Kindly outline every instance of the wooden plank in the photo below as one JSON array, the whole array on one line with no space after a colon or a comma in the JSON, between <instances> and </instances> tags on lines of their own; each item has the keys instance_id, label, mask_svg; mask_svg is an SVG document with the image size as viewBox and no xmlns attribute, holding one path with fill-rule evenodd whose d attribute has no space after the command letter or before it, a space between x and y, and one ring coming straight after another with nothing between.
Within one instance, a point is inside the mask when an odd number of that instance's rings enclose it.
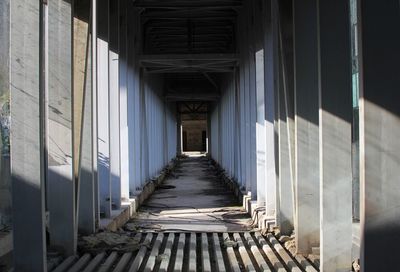
<instances>
[{"instance_id":1,"label":"wooden plank","mask_svg":"<svg viewBox=\"0 0 400 272\"><path fill-rule=\"evenodd\" d=\"M111 268L113 264L117 258L118 257L118 253L114 251L114 252L111 253L106 260L99 268L98 272L106 272L110 271Z\"/></svg>"},{"instance_id":2,"label":"wooden plank","mask_svg":"<svg viewBox=\"0 0 400 272\"><path fill-rule=\"evenodd\" d=\"M248 245L249 245L250 249L258 264L261 271L271 271L260 251L252 237L249 232L245 232L244 235L245 238Z\"/></svg>"},{"instance_id":3,"label":"wooden plank","mask_svg":"<svg viewBox=\"0 0 400 272\"><path fill-rule=\"evenodd\" d=\"M93 258L91 262L88 265L82 272L92 272L96 271L97 267L99 266L101 262L104 258L106 254L107 253L103 252L98 254L97 254L95 258Z\"/></svg>"},{"instance_id":4,"label":"wooden plank","mask_svg":"<svg viewBox=\"0 0 400 272\"><path fill-rule=\"evenodd\" d=\"M202 249L202 264L203 272L207 272L211 271L211 265L209 252L208 247L208 240L207 235L206 233L202 233L201 239Z\"/></svg>"},{"instance_id":5,"label":"wooden plank","mask_svg":"<svg viewBox=\"0 0 400 272\"><path fill-rule=\"evenodd\" d=\"M91 255L87 253L86 253L67 271L70 272L78 272L82 271L83 268L89 263L91 259Z\"/></svg>"},{"instance_id":6,"label":"wooden plank","mask_svg":"<svg viewBox=\"0 0 400 272\"><path fill-rule=\"evenodd\" d=\"M133 262L130 267L129 272L134 272L138 271L139 267L140 267L148 248L147 246L151 244L150 243L152 239L152 234L150 233L149 232L146 236L145 240L139 251L136 256Z\"/></svg>"},{"instance_id":7,"label":"wooden plank","mask_svg":"<svg viewBox=\"0 0 400 272\"><path fill-rule=\"evenodd\" d=\"M196 265L196 233L191 233L190 236L190 244L189 261L189 271L191 272L195 272L197 268Z\"/></svg>"},{"instance_id":8,"label":"wooden plank","mask_svg":"<svg viewBox=\"0 0 400 272\"><path fill-rule=\"evenodd\" d=\"M218 272L222 272L226 271L226 269L224 263L223 258L220 241L217 233L213 233L213 239L216 258L215 259L217 266Z\"/></svg>"},{"instance_id":9,"label":"wooden plank","mask_svg":"<svg viewBox=\"0 0 400 272\"><path fill-rule=\"evenodd\" d=\"M172 249L175 235L173 234L175 233L169 233L168 238L165 249L163 253L164 256L161 262L160 269L159 267L159 272L166 272L168 268L171 258L172 253Z\"/></svg>"},{"instance_id":10,"label":"wooden plank","mask_svg":"<svg viewBox=\"0 0 400 272\"><path fill-rule=\"evenodd\" d=\"M255 236L262 248L264 252L267 256L274 268L277 272L285 272L286 270L283 265L277 257L272 249L262 235L258 231L257 233L256 231Z\"/></svg>"},{"instance_id":11,"label":"wooden plank","mask_svg":"<svg viewBox=\"0 0 400 272\"><path fill-rule=\"evenodd\" d=\"M238 244L238 250L246 270L247 271L256 271L253 265L249 255L239 234L240 233L234 233L234 238L235 240Z\"/></svg>"},{"instance_id":12,"label":"wooden plank","mask_svg":"<svg viewBox=\"0 0 400 272\"><path fill-rule=\"evenodd\" d=\"M144 271L153 271L154 267L156 263L159 252L164 236L162 233L160 234L158 234L155 242L153 246L148 260L144 269Z\"/></svg>"},{"instance_id":13,"label":"wooden plank","mask_svg":"<svg viewBox=\"0 0 400 272\"><path fill-rule=\"evenodd\" d=\"M125 252L119 261L117 265L114 269L113 272L120 272L124 271L125 267L128 265L129 261L130 260L132 256L132 252L127 252L126 254Z\"/></svg>"},{"instance_id":14,"label":"wooden plank","mask_svg":"<svg viewBox=\"0 0 400 272\"><path fill-rule=\"evenodd\" d=\"M182 232L179 236L177 251L175 262L174 271L177 272L182 271L183 263L184 250L185 242L185 234L183 233Z\"/></svg>"},{"instance_id":15,"label":"wooden plank","mask_svg":"<svg viewBox=\"0 0 400 272\"><path fill-rule=\"evenodd\" d=\"M298 266L294 260L286 251L273 235L270 233L269 233L266 235L268 239L273 246L290 270L291 271L300 272L301 270Z\"/></svg>"},{"instance_id":16,"label":"wooden plank","mask_svg":"<svg viewBox=\"0 0 400 272\"><path fill-rule=\"evenodd\" d=\"M239 266L239 263L234 252L233 246L226 246L227 253L230 265L231 271L236 272L241 272L241 270ZM227 233L223 233L223 238L225 242L230 241L232 241Z\"/></svg>"}]
</instances>

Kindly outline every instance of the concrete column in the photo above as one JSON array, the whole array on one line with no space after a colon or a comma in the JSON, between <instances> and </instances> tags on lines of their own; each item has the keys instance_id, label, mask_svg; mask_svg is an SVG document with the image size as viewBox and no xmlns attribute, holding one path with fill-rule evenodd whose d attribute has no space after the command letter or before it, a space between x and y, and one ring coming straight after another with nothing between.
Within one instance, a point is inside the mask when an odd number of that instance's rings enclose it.
<instances>
[{"instance_id":1,"label":"concrete column","mask_svg":"<svg viewBox=\"0 0 400 272\"><path fill-rule=\"evenodd\" d=\"M279 182L277 200L279 202L277 205L277 224L280 228L281 234L290 235L294 227L294 210L292 180L292 171L290 161L290 138L289 134L287 112L286 108L287 104L287 100L283 84L280 84L279 93L279 121L278 125L279 141ZM282 81L282 73L280 73L281 83Z\"/></svg>"},{"instance_id":2,"label":"concrete column","mask_svg":"<svg viewBox=\"0 0 400 272\"><path fill-rule=\"evenodd\" d=\"M240 64L238 72L239 82L238 81L239 94L239 98L238 109L240 116L240 123L239 127L240 139L240 160L241 174L239 178L240 183L243 189L247 189L247 179L246 156L247 149L246 146L246 114L245 109L246 105L245 100L245 58L244 39L238 40L238 45L240 49ZM238 25L237 36L240 37L245 31L246 33L245 26L244 15L242 12L238 17Z\"/></svg>"},{"instance_id":3,"label":"concrete column","mask_svg":"<svg viewBox=\"0 0 400 272\"><path fill-rule=\"evenodd\" d=\"M222 147L223 145L222 140L223 142L222 133L222 125L223 127L222 120L222 116L221 101L222 97L221 96L220 101L217 106L217 126L218 126L217 130L218 148L217 160L221 166L223 162L222 161Z\"/></svg>"},{"instance_id":4,"label":"concrete column","mask_svg":"<svg viewBox=\"0 0 400 272\"><path fill-rule=\"evenodd\" d=\"M265 90L264 85L264 50L259 50L261 51L256 52L256 109L257 113L256 130L256 152L257 174L257 202L258 206L264 206L266 202L265 178L266 160L266 145L265 122L265 101L264 94Z\"/></svg>"},{"instance_id":5,"label":"concrete column","mask_svg":"<svg viewBox=\"0 0 400 272\"><path fill-rule=\"evenodd\" d=\"M127 27L128 19L128 10L127 0L120 0L120 16L121 20L120 24L119 49L119 85L120 107L120 145L121 185L121 195L122 199L129 199L129 182L130 178L129 173L129 166L131 162L129 159L129 146L128 123L128 59L128 25Z\"/></svg>"},{"instance_id":6,"label":"concrete column","mask_svg":"<svg viewBox=\"0 0 400 272\"><path fill-rule=\"evenodd\" d=\"M244 142L245 148L245 164L244 166L246 170L245 175L245 188L248 193L251 189L251 179L250 152L251 147L250 140L250 105L249 84L248 86L249 78L249 68L247 56L245 56L245 63L243 64L244 74L244 87L243 91L244 97L244 122L245 120L244 127L244 134L245 138Z\"/></svg>"},{"instance_id":7,"label":"concrete column","mask_svg":"<svg viewBox=\"0 0 400 272\"><path fill-rule=\"evenodd\" d=\"M92 159L93 179L94 189L95 211L95 227L98 228L100 220L100 197L99 190L98 167L98 102L98 88L97 73L98 75L97 66L97 4L97 0L91 0L91 32L92 30L91 36L92 54L91 52L92 72L92 76L91 80L92 84L92 94L91 98L92 104L91 111L92 119L91 117L92 123L91 129L92 133Z\"/></svg>"},{"instance_id":8,"label":"concrete column","mask_svg":"<svg viewBox=\"0 0 400 272\"><path fill-rule=\"evenodd\" d=\"M111 194L110 171L110 158L109 111L109 25L108 21L109 13L109 0L98 0L97 5L96 17L98 18L97 23L97 107L97 134L98 138L97 142L98 152L98 180L99 192L100 212L104 213L105 217L109 218L111 215Z\"/></svg>"},{"instance_id":9,"label":"concrete column","mask_svg":"<svg viewBox=\"0 0 400 272\"><path fill-rule=\"evenodd\" d=\"M86 10L86 6L79 6L79 1L75 0L74 7L76 16L75 19L80 18L76 15L84 15L85 20L83 20L75 23L74 36L75 41L74 54L74 70L78 64L79 68L84 70L74 71L74 76L79 72L83 73L79 90L75 89L74 94L78 91L82 91L82 109L74 109L74 115L78 110L82 110L81 115L80 133L78 167L78 178L79 182L78 197L78 232L84 234L93 234L96 230L96 197L95 177L93 148L96 142L93 139L93 109L96 105L93 101L93 79L96 78L93 73L93 41L90 17L92 9ZM74 145L78 144L75 140ZM74 81L78 78L75 76ZM80 11L76 10L80 7ZM80 51L77 50L79 47Z\"/></svg>"},{"instance_id":10,"label":"concrete column","mask_svg":"<svg viewBox=\"0 0 400 272\"><path fill-rule=\"evenodd\" d=\"M400 119L399 94L400 82L399 71L400 55L399 51L400 45L399 27L400 19L400 3L396 0L392 0L382 3L366 0L361 2L359 11L361 20L360 41L361 64L360 71L360 93L361 97L360 110L360 155L361 163L360 167L361 189L361 271L388 271L398 266L398 251L400 224L399 198L400 186L399 178L400 174Z\"/></svg>"},{"instance_id":11,"label":"concrete column","mask_svg":"<svg viewBox=\"0 0 400 272\"><path fill-rule=\"evenodd\" d=\"M293 63L293 39L292 5L288 5L288 2L280 1L278 6L279 22L279 47L280 69L279 103L279 166L279 187L280 217L277 223L281 226L281 232L288 235L292 232L294 225L294 216L296 212L295 199L295 190L294 175L295 171L294 158L294 112Z\"/></svg>"},{"instance_id":12,"label":"concrete column","mask_svg":"<svg viewBox=\"0 0 400 272\"><path fill-rule=\"evenodd\" d=\"M141 67L139 82L140 94L140 113L139 117L140 123L140 131L141 139L140 137L141 142L140 146L141 164L141 173L140 182L142 187L148 181L150 177L149 172L149 137L148 133L149 129L149 117L147 114L147 110L149 106L148 94L146 91L146 81L148 78Z\"/></svg>"},{"instance_id":13,"label":"concrete column","mask_svg":"<svg viewBox=\"0 0 400 272\"><path fill-rule=\"evenodd\" d=\"M48 1L48 4L48 113L48 146L47 201L49 213L49 222L50 244L57 247L62 248L64 255L69 256L75 254L76 250L77 237L76 222L76 201L75 197L76 193L72 154L73 152L73 119L72 107L73 103L72 84L72 33L73 29L72 20L72 4L62 0Z\"/></svg>"},{"instance_id":14,"label":"concrete column","mask_svg":"<svg viewBox=\"0 0 400 272\"><path fill-rule=\"evenodd\" d=\"M120 102L119 79L119 28L120 24L119 5L119 0L109 1L110 5L109 14L109 89L109 113L110 117L109 121L110 149L110 176L111 186L112 204L116 209L120 209L121 205L121 180L120 157Z\"/></svg>"},{"instance_id":15,"label":"concrete column","mask_svg":"<svg viewBox=\"0 0 400 272\"><path fill-rule=\"evenodd\" d=\"M239 183L240 185L241 183L242 169L241 152L242 148L241 147L241 131L240 127L241 123L240 104L240 97L239 74L239 70L237 69L236 68L233 76L234 92L235 92L234 103L233 113L235 117L234 122L235 122L233 130L234 138L235 160L234 166L235 172L235 176Z\"/></svg>"},{"instance_id":16,"label":"concrete column","mask_svg":"<svg viewBox=\"0 0 400 272\"><path fill-rule=\"evenodd\" d=\"M11 159L13 223L13 255L15 271L26 271L39 272L47 270L45 225L45 163L43 134L44 130L43 114L44 110L44 75L40 72L43 68L40 57L43 52L43 10L39 1L13 0L9 2L10 34L10 91L12 95L11 104L11 117L13 121L11 139L12 144L11 153Z\"/></svg>"},{"instance_id":17,"label":"concrete column","mask_svg":"<svg viewBox=\"0 0 400 272\"><path fill-rule=\"evenodd\" d=\"M320 213L321 242L320 246L321 258L321 271L351 271L352 223L352 190L351 145L352 102L351 77L351 69L349 1L343 0L334 2L324 1L318 1L319 21L319 61L320 67L319 100L320 172Z\"/></svg>"},{"instance_id":18,"label":"concrete column","mask_svg":"<svg viewBox=\"0 0 400 272\"><path fill-rule=\"evenodd\" d=\"M138 74L138 70L136 66L136 54L137 47L135 43L135 39L137 26L137 12L132 7L133 3L131 1L127 1L127 41L128 45L127 56L127 99L129 107L127 109L128 136L129 162L129 192L130 196L135 194L136 189L139 185L140 175L140 136L139 113L140 107ZM121 95L123 97L122 92Z\"/></svg>"},{"instance_id":19,"label":"concrete column","mask_svg":"<svg viewBox=\"0 0 400 272\"><path fill-rule=\"evenodd\" d=\"M311 253L311 247L318 247L320 235L319 188L319 130L318 126L319 122L318 71L318 21L317 2L314 0L310 1L295 1L293 14L294 20L294 36L295 100L295 159L296 203L297 211L295 219L296 248L298 253L305 254Z\"/></svg>"},{"instance_id":20,"label":"concrete column","mask_svg":"<svg viewBox=\"0 0 400 272\"><path fill-rule=\"evenodd\" d=\"M265 172L266 178L265 182L266 196L266 216L274 216L276 209L276 185L277 179L275 150L277 145L275 138L275 127L274 127L276 116L275 98L278 96L278 37L278 29L276 9L276 5L275 0L268 0L266 4L265 15L264 42L264 68L265 92L264 96L265 102L265 123L266 145L265 152L266 168Z\"/></svg>"},{"instance_id":21,"label":"concrete column","mask_svg":"<svg viewBox=\"0 0 400 272\"><path fill-rule=\"evenodd\" d=\"M248 68L248 77L249 99L249 106L248 110L249 116L249 151L248 149L249 155L250 183L252 199L256 201L258 188L257 189L258 179L258 173L259 175L257 164L258 164L257 159L257 109L256 71L255 54L255 42L254 31L255 27L253 7L254 1L248 1L247 13L248 15L248 25L247 38L248 48L247 55L249 67Z\"/></svg>"},{"instance_id":22,"label":"concrete column","mask_svg":"<svg viewBox=\"0 0 400 272\"><path fill-rule=\"evenodd\" d=\"M208 105L207 122L207 153L210 154L211 154L211 144L212 146L211 137L211 114L210 105Z\"/></svg>"},{"instance_id":23,"label":"concrete column","mask_svg":"<svg viewBox=\"0 0 400 272\"><path fill-rule=\"evenodd\" d=\"M10 173L10 127L11 123L10 118L10 59L10 4L8 0L0 2L0 81L0 117L1 115L0 124L0 136L1 134L0 147L0 215L2 223L8 225L11 223L12 216L11 195L11 187L12 185Z\"/></svg>"},{"instance_id":24,"label":"concrete column","mask_svg":"<svg viewBox=\"0 0 400 272\"><path fill-rule=\"evenodd\" d=\"M177 128L177 156L181 155L182 153L182 145L183 139L182 139L181 122L181 113L180 115L179 110L177 110Z\"/></svg>"}]
</instances>

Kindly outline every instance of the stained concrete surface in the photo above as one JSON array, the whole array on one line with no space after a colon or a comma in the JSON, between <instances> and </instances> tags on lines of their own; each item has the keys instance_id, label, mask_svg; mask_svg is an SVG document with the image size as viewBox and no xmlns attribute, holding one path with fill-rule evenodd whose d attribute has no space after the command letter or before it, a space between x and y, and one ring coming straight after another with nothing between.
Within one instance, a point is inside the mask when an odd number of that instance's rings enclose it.
<instances>
[{"instance_id":1,"label":"stained concrete surface","mask_svg":"<svg viewBox=\"0 0 400 272\"><path fill-rule=\"evenodd\" d=\"M143 231L181 231L204 232L230 232L247 231L252 229L252 222L250 217L242 207L232 192L230 192L218 178L216 171L209 163L208 159L204 157L188 157L180 160L172 175L166 179L162 185L156 188L154 193L140 208L136 217L127 226L137 228Z\"/></svg>"}]
</instances>

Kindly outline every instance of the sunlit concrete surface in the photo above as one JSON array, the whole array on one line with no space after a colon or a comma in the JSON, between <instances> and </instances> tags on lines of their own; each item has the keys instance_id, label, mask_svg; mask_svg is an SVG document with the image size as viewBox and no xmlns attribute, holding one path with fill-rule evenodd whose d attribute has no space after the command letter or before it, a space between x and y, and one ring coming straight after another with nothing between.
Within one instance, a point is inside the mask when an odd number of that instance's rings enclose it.
<instances>
[{"instance_id":1,"label":"sunlit concrete surface","mask_svg":"<svg viewBox=\"0 0 400 272\"><path fill-rule=\"evenodd\" d=\"M252 221L249 215L244 209L239 201L232 192L228 190L216 175L216 171L211 165L207 158L199 154L191 153L189 157L180 159L176 168L163 184L159 186L148 200L143 203L132 223L137 225L138 230L143 231L178 231L224 232L247 231L253 229L251 225Z\"/></svg>"}]
</instances>

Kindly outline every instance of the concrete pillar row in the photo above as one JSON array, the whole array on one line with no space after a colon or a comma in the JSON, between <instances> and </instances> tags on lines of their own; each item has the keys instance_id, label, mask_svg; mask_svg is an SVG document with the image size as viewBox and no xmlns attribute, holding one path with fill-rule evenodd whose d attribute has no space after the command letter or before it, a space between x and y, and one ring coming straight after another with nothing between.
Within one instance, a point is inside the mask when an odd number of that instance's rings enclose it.
<instances>
[{"instance_id":1,"label":"concrete pillar row","mask_svg":"<svg viewBox=\"0 0 400 272\"><path fill-rule=\"evenodd\" d=\"M349 1L345 0L331 2L327 1L317 1L318 15L319 86L319 127L320 207L320 237L321 271L350 271L352 266L352 194L351 141L352 107L351 55Z\"/></svg>"},{"instance_id":2,"label":"concrete pillar row","mask_svg":"<svg viewBox=\"0 0 400 272\"><path fill-rule=\"evenodd\" d=\"M400 144L399 140L400 134L400 76L399 72L400 54L400 37L399 33L400 19L400 4L398 0L389 0L382 3L369 0L359 1L359 17L361 21L359 32L360 74L360 137L361 229L361 271L388 271L398 266L398 245L400 241L400 213L399 209L400 201L399 195L400 189Z\"/></svg>"},{"instance_id":3,"label":"concrete pillar row","mask_svg":"<svg viewBox=\"0 0 400 272\"><path fill-rule=\"evenodd\" d=\"M295 96L295 159L296 205L297 211L295 217L296 248L298 253L305 254L310 254L313 247L319 247L320 233L319 185L319 115L318 70L318 19L317 0L311 1L295 1L293 6L294 30L294 68L295 82L294 86Z\"/></svg>"}]
</instances>

